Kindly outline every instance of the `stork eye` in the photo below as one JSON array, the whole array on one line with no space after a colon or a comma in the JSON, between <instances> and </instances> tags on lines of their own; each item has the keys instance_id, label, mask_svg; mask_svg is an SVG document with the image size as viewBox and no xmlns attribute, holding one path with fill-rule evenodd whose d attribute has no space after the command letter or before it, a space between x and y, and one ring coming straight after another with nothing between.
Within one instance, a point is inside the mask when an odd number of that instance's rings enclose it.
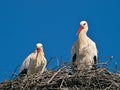
<instances>
[{"instance_id":1,"label":"stork eye","mask_svg":"<svg viewBox=\"0 0 120 90\"><path fill-rule=\"evenodd\" d=\"M40 47L43 48L43 46Z\"/></svg>"},{"instance_id":2,"label":"stork eye","mask_svg":"<svg viewBox=\"0 0 120 90\"><path fill-rule=\"evenodd\" d=\"M86 23L82 24L85 25L86 25Z\"/></svg>"}]
</instances>

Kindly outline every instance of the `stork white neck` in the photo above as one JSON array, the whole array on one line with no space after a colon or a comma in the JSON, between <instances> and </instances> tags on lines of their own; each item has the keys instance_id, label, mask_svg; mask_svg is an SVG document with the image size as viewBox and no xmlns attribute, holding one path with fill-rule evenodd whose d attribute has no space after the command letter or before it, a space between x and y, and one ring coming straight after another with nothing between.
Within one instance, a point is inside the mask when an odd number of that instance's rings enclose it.
<instances>
[{"instance_id":1,"label":"stork white neck","mask_svg":"<svg viewBox=\"0 0 120 90\"><path fill-rule=\"evenodd\" d=\"M82 32L78 35L78 39L80 46L80 48L82 48L87 45L87 40L88 36L87 36L85 31L80 31Z\"/></svg>"},{"instance_id":2,"label":"stork white neck","mask_svg":"<svg viewBox=\"0 0 120 90\"><path fill-rule=\"evenodd\" d=\"M82 29L80 33L78 35L78 39L82 39L83 40L87 38L88 37L87 34L87 30L86 29Z\"/></svg>"},{"instance_id":3,"label":"stork white neck","mask_svg":"<svg viewBox=\"0 0 120 90\"><path fill-rule=\"evenodd\" d=\"M44 53L42 47L39 53L38 52L36 49L36 59L34 60L37 60L36 67L39 66L40 63L42 63L42 61L44 58Z\"/></svg>"},{"instance_id":4,"label":"stork white neck","mask_svg":"<svg viewBox=\"0 0 120 90\"><path fill-rule=\"evenodd\" d=\"M42 58L44 57L44 53L42 48L41 47L39 51L37 48L36 53L36 58L39 58L37 57Z\"/></svg>"},{"instance_id":5,"label":"stork white neck","mask_svg":"<svg viewBox=\"0 0 120 90\"><path fill-rule=\"evenodd\" d=\"M81 23L80 21L80 27L77 34L78 34L78 41L80 45L80 48L82 48L87 45L87 41L88 35L87 37L88 26L86 21L82 21Z\"/></svg>"}]
</instances>

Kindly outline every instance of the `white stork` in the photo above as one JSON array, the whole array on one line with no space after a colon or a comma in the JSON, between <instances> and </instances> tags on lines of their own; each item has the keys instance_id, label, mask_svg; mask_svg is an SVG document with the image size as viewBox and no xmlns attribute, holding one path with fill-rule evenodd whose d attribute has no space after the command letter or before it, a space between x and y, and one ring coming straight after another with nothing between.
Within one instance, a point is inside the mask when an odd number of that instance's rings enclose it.
<instances>
[{"instance_id":1,"label":"white stork","mask_svg":"<svg viewBox=\"0 0 120 90\"><path fill-rule=\"evenodd\" d=\"M92 69L94 66L95 68L95 66L97 59L97 50L95 42L94 42L88 37L86 33L87 33L88 29L88 25L86 21L81 21L80 23L80 27L77 33L78 37L78 39L72 47L72 64L74 68L75 69L79 70L86 69Z\"/></svg>"},{"instance_id":2,"label":"white stork","mask_svg":"<svg viewBox=\"0 0 120 90\"><path fill-rule=\"evenodd\" d=\"M43 73L45 70L47 62L45 56L44 57L43 46L42 48L43 45L41 43L37 43L36 46L36 50L28 56L27 57L23 62L20 69L20 74L18 75L23 74L28 74Z\"/></svg>"}]
</instances>

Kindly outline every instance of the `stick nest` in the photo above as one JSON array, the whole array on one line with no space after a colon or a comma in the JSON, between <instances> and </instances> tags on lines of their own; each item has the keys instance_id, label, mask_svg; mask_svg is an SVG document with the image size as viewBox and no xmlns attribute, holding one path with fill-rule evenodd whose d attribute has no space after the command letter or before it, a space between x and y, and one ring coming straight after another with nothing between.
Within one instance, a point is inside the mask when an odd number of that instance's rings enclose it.
<instances>
[{"instance_id":1,"label":"stick nest","mask_svg":"<svg viewBox=\"0 0 120 90\"><path fill-rule=\"evenodd\" d=\"M36 74L36 75L27 76L29 75L22 76L18 76L15 80L11 80L4 82L3 81L0 85L0 90L49 90L68 90L120 90L120 75L117 73L113 73L109 72L106 68L99 68L95 70L81 70L74 72L72 71L71 66L71 65L64 64L62 67L55 71L51 70L49 70L40 75Z\"/></svg>"}]
</instances>

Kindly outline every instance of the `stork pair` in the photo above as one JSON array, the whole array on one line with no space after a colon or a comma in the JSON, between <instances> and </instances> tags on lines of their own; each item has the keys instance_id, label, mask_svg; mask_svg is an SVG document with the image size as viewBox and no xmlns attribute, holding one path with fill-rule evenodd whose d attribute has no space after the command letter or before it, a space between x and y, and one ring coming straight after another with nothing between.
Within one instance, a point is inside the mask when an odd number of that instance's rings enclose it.
<instances>
[{"instance_id":1,"label":"stork pair","mask_svg":"<svg viewBox=\"0 0 120 90\"><path fill-rule=\"evenodd\" d=\"M78 39L72 47L71 54L72 52L72 63L74 70L90 69L94 68L97 60L97 50L95 42L94 42L87 36L88 26L87 22L85 21L81 21L80 23L80 27L77 33L78 37ZM31 53L24 61L22 65L20 70L20 74L24 74L23 73L27 74L31 74L40 73L40 74L44 72L46 67L47 62L45 57L44 55L43 48L41 43L39 43L36 45L36 49L35 52Z\"/></svg>"}]
</instances>

